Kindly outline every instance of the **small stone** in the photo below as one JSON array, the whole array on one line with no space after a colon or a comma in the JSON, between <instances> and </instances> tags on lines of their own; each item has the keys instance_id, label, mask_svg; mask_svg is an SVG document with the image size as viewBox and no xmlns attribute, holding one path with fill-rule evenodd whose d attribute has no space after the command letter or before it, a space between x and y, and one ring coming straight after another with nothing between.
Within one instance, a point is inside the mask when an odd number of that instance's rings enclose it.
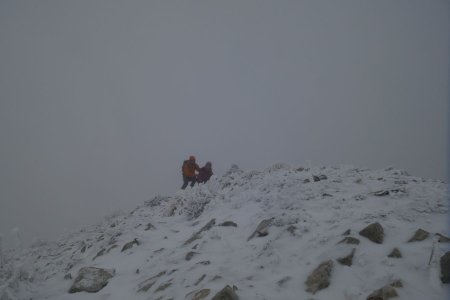
<instances>
[{"instance_id":1,"label":"small stone","mask_svg":"<svg viewBox=\"0 0 450 300\"><path fill-rule=\"evenodd\" d=\"M411 242L422 241L429 237L429 232L426 231L422 229L418 229L413 236L408 240L409 244Z\"/></svg>"},{"instance_id":2,"label":"small stone","mask_svg":"<svg viewBox=\"0 0 450 300\"><path fill-rule=\"evenodd\" d=\"M139 274L140 272L139 268L137 269L136 270L136 274Z\"/></svg>"},{"instance_id":3,"label":"small stone","mask_svg":"<svg viewBox=\"0 0 450 300\"><path fill-rule=\"evenodd\" d=\"M296 226L292 225L291 225L286 229L291 235L295 236L296 235L295 232L297 228Z\"/></svg>"},{"instance_id":4,"label":"small stone","mask_svg":"<svg viewBox=\"0 0 450 300\"><path fill-rule=\"evenodd\" d=\"M236 290L238 289L234 287L233 288L228 285L227 285L210 300L237 300L239 299L235 291Z\"/></svg>"},{"instance_id":5,"label":"small stone","mask_svg":"<svg viewBox=\"0 0 450 300\"><path fill-rule=\"evenodd\" d=\"M125 244L122 249L121 252L123 252L131 248L135 245L139 245L139 241L135 238L134 240Z\"/></svg>"},{"instance_id":6,"label":"small stone","mask_svg":"<svg viewBox=\"0 0 450 300\"><path fill-rule=\"evenodd\" d=\"M150 223L149 222L146 226L145 230L144 228L145 231L152 230L156 229L156 227Z\"/></svg>"},{"instance_id":7,"label":"small stone","mask_svg":"<svg viewBox=\"0 0 450 300\"><path fill-rule=\"evenodd\" d=\"M346 236L344 235L350 235L351 234L351 230L349 229L345 231L342 235Z\"/></svg>"},{"instance_id":8,"label":"small stone","mask_svg":"<svg viewBox=\"0 0 450 300\"><path fill-rule=\"evenodd\" d=\"M277 281L278 286L282 287L283 286L289 281L293 278L290 276L285 276L287 277L283 277L281 280Z\"/></svg>"},{"instance_id":9,"label":"small stone","mask_svg":"<svg viewBox=\"0 0 450 300\"><path fill-rule=\"evenodd\" d=\"M384 190L380 191L378 191L373 193L374 195L380 197L387 196L391 193L387 190L382 191Z\"/></svg>"},{"instance_id":10,"label":"small stone","mask_svg":"<svg viewBox=\"0 0 450 300\"><path fill-rule=\"evenodd\" d=\"M145 292L147 291L156 283L157 279L167 273L165 272L167 271L163 271L158 274L142 282L138 285L138 289L137 292Z\"/></svg>"},{"instance_id":11,"label":"small stone","mask_svg":"<svg viewBox=\"0 0 450 300\"><path fill-rule=\"evenodd\" d=\"M383 243L384 235L384 231L382 226L377 222L369 225L365 228L359 232L360 235L365 237L375 243L381 244Z\"/></svg>"},{"instance_id":12,"label":"small stone","mask_svg":"<svg viewBox=\"0 0 450 300\"><path fill-rule=\"evenodd\" d=\"M403 284L401 280L397 280L393 282L390 284L390 286L399 288L403 287Z\"/></svg>"},{"instance_id":13,"label":"small stone","mask_svg":"<svg viewBox=\"0 0 450 300\"><path fill-rule=\"evenodd\" d=\"M308 183L311 181L309 180L311 179L307 178L303 180L303 183Z\"/></svg>"},{"instance_id":14,"label":"small stone","mask_svg":"<svg viewBox=\"0 0 450 300\"><path fill-rule=\"evenodd\" d=\"M435 234L440 237L439 238L438 242L441 243L450 243L450 238L439 233Z\"/></svg>"},{"instance_id":15,"label":"small stone","mask_svg":"<svg viewBox=\"0 0 450 300\"><path fill-rule=\"evenodd\" d=\"M203 281L206 276L206 274L203 274L196 282L194 285L196 286L202 281Z\"/></svg>"},{"instance_id":16,"label":"small stone","mask_svg":"<svg viewBox=\"0 0 450 300\"><path fill-rule=\"evenodd\" d=\"M167 288L173 284L171 282L167 282L165 283L160 285L155 291L156 292L164 291Z\"/></svg>"},{"instance_id":17,"label":"small stone","mask_svg":"<svg viewBox=\"0 0 450 300\"><path fill-rule=\"evenodd\" d=\"M390 254L389 253L388 257L393 258L401 258L402 256L402 255L399 249L398 248L394 248Z\"/></svg>"},{"instance_id":18,"label":"small stone","mask_svg":"<svg viewBox=\"0 0 450 300\"><path fill-rule=\"evenodd\" d=\"M355 248L353 248L351 253L348 255L344 257L340 258L337 259L338 262L343 265L350 266L352 265L352 262L355 251Z\"/></svg>"},{"instance_id":19,"label":"small stone","mask_svg":"<svg viewBox=\"0 0 450 300\"><path fill-rule=\"evenodd\" d=\"M72 277L71 273L69 273L65 275L64 278L65 280L69 280L73 278Z\"/></svg>"},{"instance_id":20,"label":"small stone","mask_svg":"<svg viewBox=\"0 0 450 300\"><path fill-rule=\"evenodd\" d=\"M230 227L237 227L237 224L234 222L230 221L226 221L220 224L219 225L219 226Z\"/></svg>"},{"instance_id":21,"label":"small stone","mask_svg":"<svg viewBox=\"0 0 450 300\"><path fill-rule=\"evenodd\" d=\"M338 244L343 243L357 245L360 243L360 240L356 238L352 237L345 237L345 238L338 243Z\"/></svg>"},{"instance_id":22,"label":"small stone","mask_svg":"<svg viewBox=\"0 0 450 300\"><path fill-rule=\"evenodd\" d=\"M204 299L209 296L210 292L210 289L203 289L199 291L190 292L192 293L187 294L185 298L187 299L194 300L200 300Z\"/></svg>"},{"instance_id":23,"label":"small stone","mask_svg":"<svg viewBox=\"0 0 450 300\"><path fill-rule=\"evenodd\" d=\"M191 251L187 253L185 257L186 261L190 261L193 257L194 256L199 253Z\"/></svg>"}]
</instances>

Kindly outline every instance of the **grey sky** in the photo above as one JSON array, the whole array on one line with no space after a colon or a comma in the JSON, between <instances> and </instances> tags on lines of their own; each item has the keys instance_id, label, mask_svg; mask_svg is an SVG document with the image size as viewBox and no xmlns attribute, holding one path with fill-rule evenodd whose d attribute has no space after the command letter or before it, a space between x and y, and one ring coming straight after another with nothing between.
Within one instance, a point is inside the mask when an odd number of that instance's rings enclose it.
<instances>
[{"instance_id":1,"label":"grey sky","mask_svg":"<svg viewBox=\"0 0 450 300\"><path fill-rule=\"evenodd\" d=\"M86 224L116 209L130 209L157 194L173 194L181 186L180 165L188 155L195 154L201 165L211 159L215 173L221 174L234 162L246 169L263 168L275 162L303 165L308 159L314 165L351 165L378 168L392 165L418 176L448 180L446 172L449 104L450 2L443 0L414 0L268 1L264 0L190 1L138 1L44 0L36 1L2 0L0 6L0 232L8 235L11 227L20 226L24 238L56 236L65 228Z\"/></svg>"}]
</instances>

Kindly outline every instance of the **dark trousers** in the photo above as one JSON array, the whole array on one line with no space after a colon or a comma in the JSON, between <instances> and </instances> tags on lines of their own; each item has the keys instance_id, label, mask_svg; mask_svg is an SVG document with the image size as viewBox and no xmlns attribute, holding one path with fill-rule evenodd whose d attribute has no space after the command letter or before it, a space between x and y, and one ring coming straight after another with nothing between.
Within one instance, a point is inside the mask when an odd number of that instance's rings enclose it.
<instances>
[{"instance_id":1,"label":"dark trousers","mask_svg":"<svg viewBox=\"0 0 450 300\"><path fill-rule=\"evenodd\" d=\"M181 188L182 189L184 190L187 186L189 182L191 182L190 186L192 187L194 186L196 182L196 178L195 177L191 177L183 176L183 184Z\"/></svg>"}]
</instances>

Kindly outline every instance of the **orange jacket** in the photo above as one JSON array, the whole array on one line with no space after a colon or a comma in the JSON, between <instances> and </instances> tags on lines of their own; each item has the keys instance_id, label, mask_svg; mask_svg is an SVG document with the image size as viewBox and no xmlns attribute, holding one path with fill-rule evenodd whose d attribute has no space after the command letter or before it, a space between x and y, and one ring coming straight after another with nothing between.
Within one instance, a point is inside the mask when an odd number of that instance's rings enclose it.
<instances>
[{"instance_id":1,"label":"orange jacket","mask_svg":"<svg viewBox=\"0 0 450 300\"><path fill-rule=\"evenodd\" d=\"M186 160L183 162L182 171L183 176L188 177L194 177L196 176L195 172L198 171L199 171L199 166L194 162L196 161Z\"/></svg>"}]
</instances>

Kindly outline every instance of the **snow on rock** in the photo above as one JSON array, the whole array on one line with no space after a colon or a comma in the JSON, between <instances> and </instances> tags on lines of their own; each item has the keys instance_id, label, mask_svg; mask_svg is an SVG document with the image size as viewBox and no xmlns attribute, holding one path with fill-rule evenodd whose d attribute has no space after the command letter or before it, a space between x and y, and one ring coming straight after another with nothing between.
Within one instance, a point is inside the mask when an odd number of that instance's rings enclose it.
<instances>
[{"instance_id":1,"label":"snow on rock","mask_svg":"<svg viewBox=\"0 0 450 300\"><path fill-rule=\"evenodd\" d=\"M157 196L128 213L115 213L99 223L82 229L54 242L41 242L28 249L20 248L2 253L3 262L0 266L0 299L66 300L81 299L107 300L122 299L198 299L214 299L225 289L229 299L319 299L324 300L333 299L355 300L398 295L399 299L419 300L426 299L446 299L450 290L448 282L448 254L450 250L448 220L448 186L440 181L425 180L395 169L373 170L350 167L294 167L278 163L261 170L244 171L235 165L221 177L213 176L209 182L179 191L171 196ZM96 293L68 293L76 271L89 267L103 269L115 269L115 275ZM327 283L319 284L322 289L311 289L306 283L311 272L323 262L331 262L332 270L326 273ZM372 223L375 230L381 236L366 239L356 235ZM407 243L418 228L430 234ZM403 288L392 284L401 278ZM400 256L392 250L401 249L401 259L394 258Z\"/></svg>"}]
</instances>

